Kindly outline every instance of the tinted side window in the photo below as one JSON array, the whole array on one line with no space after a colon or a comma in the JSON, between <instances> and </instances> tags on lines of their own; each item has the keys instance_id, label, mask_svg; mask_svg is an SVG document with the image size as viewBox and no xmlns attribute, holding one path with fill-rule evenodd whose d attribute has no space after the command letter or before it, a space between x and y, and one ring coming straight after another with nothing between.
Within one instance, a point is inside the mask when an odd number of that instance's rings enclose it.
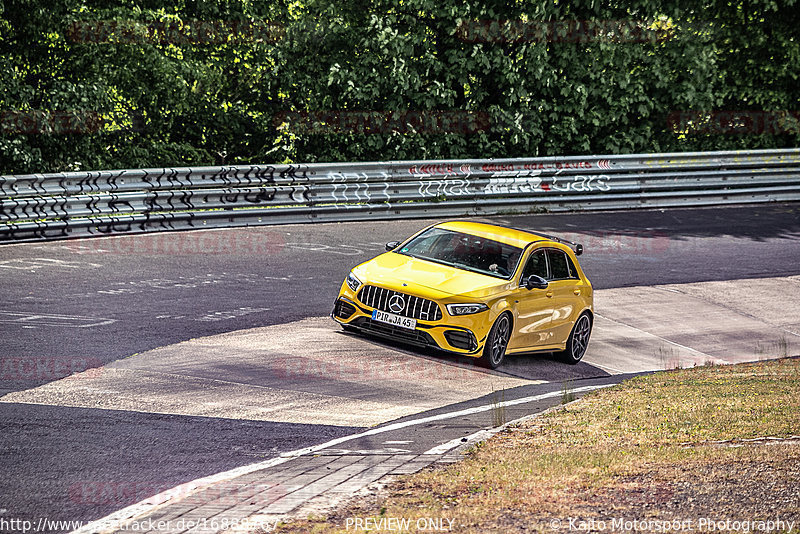
<instances>
[{"instance_id":1,"label":"tinted side window","mask_svg":"<svg viewBox=\"0 0 800 534\"><path fill-rule=\"evenodd\" d=\"M566 254L560 250L547 250L548 258L550 263L551 275L551 280L570 279L570 274Z\"/></svg>"},{"instance_id":2,"label":"tinted side window","mask_svg":"<svg viewBox=\"0 0 800 534\"><path fill-rule=\"evenodd\" d=\"M547 278L547 268L544 253L543 251L538 251L530 256L523 272L522 279L523 281L531 275L537 275L543 278Z\"/></svg>"}]
</instances>

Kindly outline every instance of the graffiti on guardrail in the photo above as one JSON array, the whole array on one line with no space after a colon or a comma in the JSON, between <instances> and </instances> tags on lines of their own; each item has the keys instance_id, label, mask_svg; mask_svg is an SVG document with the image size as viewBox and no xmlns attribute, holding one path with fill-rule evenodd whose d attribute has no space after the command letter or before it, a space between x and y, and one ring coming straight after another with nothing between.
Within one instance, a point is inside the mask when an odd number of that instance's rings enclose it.
<instances>
[{"instance_id":1,"label":"graffiti on guardrail","mask_svg":"<svg viewBox=\"0 0 800 534\"><path fill-rule=\"evenodd\" d=\"M78 172L54 175L50 181L40 175L0 178L0 239L21 233L18 223L50 218L55 224L37 223L28 233L37 238L70 237L69 227L79 222L89 235L104 235L159 230L172 230L202 227L195 223L198 213L202 215L212 210L233 210L246 207L308 203L311 171L307 165L268 165L241 167L234 166L209 169L162 169L131 171Z\"/></svg>"},{"instance_id":2,"label":"graffiti on guardrail","mask_svg":"<svg viewBox=\"0 0 800 534\"><path fill-rule=\"evenodd\" d=\"M347 172L337 171L335 172L330 172L325 176L332 182L332 189L330 193L332 202L369 202L373 201L388 202L391 198L389 191L389 182L392 178L388 172L382 171L373 174L364 172ZM377 191L371 191L368 182L371 178L382 180L382 184L380 184Z\"/></svg>"},{"instance_id":3,"label":"graffiti on guardrail","mask_svg":"<svg viewBox=\"0 0 800 534\"><path fill-rule=\"evenodd\" d=\"M457 164L447 163L442 163L440 164L433 164L413 165L408 168L408 174L415 177L427 177L433 175L461 175L468 176L472 173L471 169L471 165L467 164L458 166Z\"/></svg>"},{"instance_id":4,"label":"graffiti on guardrail","mask_svg":"<svg viewBox=\"0 0 800 534\"><path fill-rule=\"evenodd\" d=\"M444 163L413 165L407 168L407 172L412 176L419 178L429 177L434 175L449 176L463 176L468 177L474 174L493 176L507 176L513 173L520 176L526 176L552 173L556 174L572 170L607 169L612 168L612 162L608 159L600 159L596 161L585 160L581 161L560 161L529 163L487 163L479 165L451 163ZM538 170L538 174L532 173Z\"/></svg>"},{"instance_id":5,"label":"graffiti on guardrail","mask_svg":"<svg viewBox=\"0 0 800 534\"><path fill-rule=\"evenodd\" d=\"M528 193L609 191L611 187L609 176L604 174L596 175L560 175L562 171L589 169L595 166L599 169L607 169L611 167L609 160L603 159L596 162L589 161L545 162L528 164L496 163L483 164L474 168L469 164L427 164L408 167L408 173L420 180L418 195L423 198L431 198ZM434 176L443 176L442 180L424 180Z\"/></svg>"},{"instance_id":6,"label":"graffiti on guardrail","mask_svg":"<svg viewBox=\"0 0 800 534\"><path fill-rule=\"evenodd\" d=\"M434 198L441 200L450 197L500 196L527 193L537 194L575 192L605 192L611 190L611 178L607 175L560 175L544 176L543 170L528 166L519 166L498 164L484 165L474 170L470 165L435 164L414 166L407 169L408 174L413 177L414 181L393 179L388 172L329 172L325 177L331 182L331 191L327 193L315 193L313 200L322 202L328 193L332 202L388 203L394 200L404 200L401 190L422 200ZM586 168L587 162L577 162L568 167L574 169ZM553 165L552 169L563 168Z\"/></svg>"},{"instance_id":7,"label":"graffiti on guardrail","mask_svg":"<svg viewBox=\"0 0 800 534\"><path fill-rule=\"evenodd\" d=\"M799 149L745 151L500 160L386 162L342 164L289 164L80 172L0 177L0 240L30 240L234 226L417 216L457 216L508 212L672 206L677 205L800 200L800 190L796 178L800 155Z\"/></svg>"},{"instance_id":8,"label":"graffiti on guardrail","mask_svg":"<svg viewBox=\"0 0 800 534\"><path fill-rule=\"evenodd\" d=\"M469 180L464 179L454 179L450 180L435 180L421 181L417 193L422 198L442 198L473 195L480 191L477 189L471 189Z\"/></svg>"},{"instance_id":9,"label":"graffiti on guardrail","mask_svg":"<svg viewBox=\"0 0 800 534\"><path fill-rule=\"evenodd\" d=\"M493 179L488 185L484 187L483 192L489 194L534 193L563 192L590 192L594 191L603 192L611 190L610 177L606 175L591 176L581 175L558 177L552 177L547 179L537 176L528 177L515 175L501 178Z\"/></svg>"},{"instance_id":10,"label":"graffiti on guardrail","mask_svg":"<svg viewBox=\"0 0 800 534\"><path fill-rule=\"evenodd\" d=\"M207 185L216 188L223 186L233 187L286 184L306 184L313 173L307 165L274 165L234 166L192 169L184 168L176 168L106 171L90 171L63 173L44 175L0 176L0 199L23 196L94 193L103 192L148 191L198 188Z\"/></svg>"}]
</instances>

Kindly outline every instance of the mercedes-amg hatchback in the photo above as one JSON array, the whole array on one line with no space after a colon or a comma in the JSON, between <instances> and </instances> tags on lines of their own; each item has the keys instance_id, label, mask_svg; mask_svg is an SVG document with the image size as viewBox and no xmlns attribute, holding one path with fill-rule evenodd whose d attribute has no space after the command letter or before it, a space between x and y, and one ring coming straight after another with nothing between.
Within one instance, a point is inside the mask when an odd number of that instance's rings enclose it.
<instances>
[{"instance_id":1,"label":"mercedes-amg hatchback","mask_svg":"<svg viewBox=\"0 0 800 534\"><path fill-rule=\"evenodd\" d=\"M475 357L480 365L496 369L507 354L535 352L557 352L568 363L576 364L585 355L593 323L593 294L591 284L584 274L577 259L583 247L555 237L482 223L455 221L430 226L402 242L391 242L386 245L387 252L355 267L344 279L331 316L345 328Z\"/></svg>"}]
</instances>

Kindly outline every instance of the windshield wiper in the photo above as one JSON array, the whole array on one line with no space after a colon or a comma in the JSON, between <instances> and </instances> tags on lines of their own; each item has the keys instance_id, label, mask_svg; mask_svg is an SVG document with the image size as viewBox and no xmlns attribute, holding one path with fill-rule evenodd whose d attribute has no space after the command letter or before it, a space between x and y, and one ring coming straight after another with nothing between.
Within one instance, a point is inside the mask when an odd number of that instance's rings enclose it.
<instances>
[{"instance_id":1,"label":"windshield wiper","mask_svg":"<svg viewBox=\"0 0 800 534\"><path fill-rule=\"evenodd\" d=\"M424 256L411 254L407 252L403 254L416 259L421 259L427 261L460 269L497 278L508 279L498 272L491 272L482 270L460 262L452 261L448 261L436 258L432 258Z\"/></svg>"},{"instance_id":2,"label":"windshield wiper","mask_svg":"<svg viewBox=\"0 0 800 534\"><path fill-rule=\"evenodd\" d=\"M453 262L453 265L468 271L499 278L504 278L503 275L497 272L487 271L458 262Z\"/></svg>"},{"instance_id":3,"label":"windshield wiper","mask_svg":"<svg viewBox=\"0 0 800 534\"><path fill-rule=\"evenodd\" d=\"M469 271L482 273L484 272L473 267L463 263L459 262L452 262L452 265Z\"/></svg>"}]
</instances>

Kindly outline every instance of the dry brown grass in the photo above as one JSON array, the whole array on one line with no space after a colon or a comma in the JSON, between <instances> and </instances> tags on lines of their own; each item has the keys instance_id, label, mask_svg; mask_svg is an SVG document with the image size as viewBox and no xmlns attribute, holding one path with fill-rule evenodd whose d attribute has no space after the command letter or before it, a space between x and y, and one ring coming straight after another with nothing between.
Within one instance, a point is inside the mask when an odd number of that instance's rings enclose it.
<instances>
[{"instance_id":1,"label":"dry brown grass","mask_svg":"<svg viewBox=\"0 0 800 534\"><path fill-rule=\"evenodd\" d=\"M354 503L330 517L288 524L286 532L354 532L346 523L347 517L400 518L445 518L454 520L454 532L570 531L570 519L611 521L615 518L669 520L692 520L696 532L700 518L741 520L768 519L796 520L795 529L800 528L800 446L797 440L773 440L769 443L741 441L766 436L786 438L800 433L800 358L731 366L709 366L639 377L612 388L598 391L560 411L530 421L502 433L473 450L465 461L403 478L374 499Z\"/></svg>"}]
</instances>

